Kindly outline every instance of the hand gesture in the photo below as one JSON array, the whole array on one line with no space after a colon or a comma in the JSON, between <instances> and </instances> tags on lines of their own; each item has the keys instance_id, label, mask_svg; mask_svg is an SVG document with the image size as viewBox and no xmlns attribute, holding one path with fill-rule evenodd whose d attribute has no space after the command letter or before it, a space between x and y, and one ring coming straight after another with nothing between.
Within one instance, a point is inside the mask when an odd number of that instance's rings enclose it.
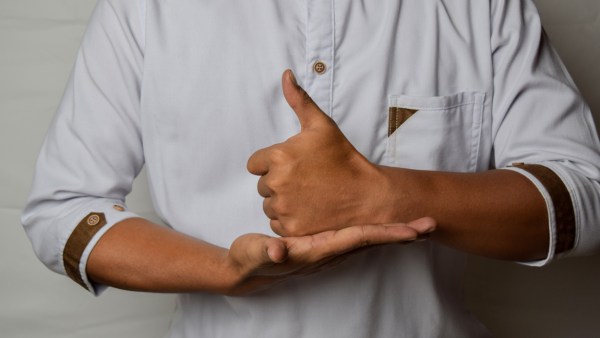
<instances>
[{"instance_id":1,"label":"hand gesture","mask_svg":"<svg viewBox=\"0 0 600 338\"><path fill-rule=\"evenodd\" d=\"M340 130L334 121L321 110L297 83L292 72L288 69L283 75L282 86L285 99L296 114L301 124L301 131L284 142L258 151L252 155L248 162L248 171L261 177L258 184L258 193L265 198L263 206L264 212L271 220L270 225L274 232L283 236L300 236L330 230L334 230L353 225L389 223L377 210L380 205L378 195L385 181L379 170L355 149Z\"/></svg>"},{"instance_id":2,"label":"hand gesture","mask_svg":"<svg viewBox=\"0 0 600 338\"><path fill-rule=\"evenodd\" d=\"M227 256L227 264L237 277L237 282L227 294L240 296L268 288L289 278L311 274L326 268L342 259L349 253L358 249L379 245L410 242L433 231L436 225L434 220L430 218L423 218L406 224L372 225L351 226L340 230L333 230L307 236L275 238L259 234L248 234L238 237L231 246Z\"/></svg>"}]
</instances>

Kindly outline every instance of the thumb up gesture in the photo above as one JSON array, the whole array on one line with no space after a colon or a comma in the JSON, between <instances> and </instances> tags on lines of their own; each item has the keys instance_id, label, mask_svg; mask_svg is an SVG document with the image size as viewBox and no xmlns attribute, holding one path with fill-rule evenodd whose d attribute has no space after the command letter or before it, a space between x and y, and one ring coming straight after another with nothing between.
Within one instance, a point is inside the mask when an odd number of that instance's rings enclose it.
<instances>
[{"instance_id":1,"label":"thumb up gesture","mask_svg":"<svg viewBox=\"0 0 600 338\"><path fill-rule=\"evenodd\" d=\"M302 236L330 230L337 230L354 225L390 223L382 209L381 192L386 183L384 176L378 168L357 151L340 130L334 121L321 110L297 83L292 71L288 70L282 76L282 86L284 97L295 113L301 124L301 131L284 142L259 150L250 157L247 166L249 173L261 176L258 183L258 192L264 199L263 208L266 215L271 219L270 224L273 231L281 236Z\"/></svg>"}]
</instances>

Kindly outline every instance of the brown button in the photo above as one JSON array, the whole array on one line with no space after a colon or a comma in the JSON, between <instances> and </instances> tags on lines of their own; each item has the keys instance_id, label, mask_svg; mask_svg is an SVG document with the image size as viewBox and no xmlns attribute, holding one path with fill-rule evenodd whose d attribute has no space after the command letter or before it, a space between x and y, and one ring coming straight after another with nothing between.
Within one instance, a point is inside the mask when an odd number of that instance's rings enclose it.
<instances>
[{"instance_id":1,"label":"brown button","mask_svg":"<svg viewBox=\"0 0 600 338\"><path fill-rule=\"evenodd\" d=\"M316 61L313 66L313 70L318 74L320 75L326 72L327 68L326 64L324 62L320 61Z\"/></svg>"},{"instance_id":2,"label":"brown button","mask_svg":"<svg viewBox=\"0 0 600 338\"><path fill-rule=\"evenodd\" d=\"M100 222L100 217L97 215L91 215L87 218L86 223L90 226L95 226L99 224Z\"/></svg>"},{"instance_id":3,"label":"brown button","mask_svg":"<svg viewBox=\"0 0 600 338\"><path fill-rule=\"evenodd\" d=\"M123 206L119 205L113 205L113 209L117 211L121 212L125 211L125 208Z\"/></svg>"}]
</instances>

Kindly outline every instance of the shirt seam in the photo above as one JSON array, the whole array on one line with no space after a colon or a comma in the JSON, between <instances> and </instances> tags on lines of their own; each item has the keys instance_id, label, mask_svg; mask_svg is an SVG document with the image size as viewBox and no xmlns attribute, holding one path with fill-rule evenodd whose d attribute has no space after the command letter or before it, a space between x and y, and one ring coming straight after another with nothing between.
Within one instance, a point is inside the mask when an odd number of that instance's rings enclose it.
<instances>
[{"instance_id":1,"label":"shirt seam","mask_svg":"<svg viewBox=\"0 0 600 338\"><path fill-rule=\"evenodd\" d=\"M332 33L331 42L331 63L330 72L331 70L330 79L330 91L329 106L330 112L329 116L333 118L334 114L333 101L334 80L335 70L335 53L336 25L335 4L335 0L331 0L331 25L332 25L331 29Z\"/></svg>"}]
</instances>

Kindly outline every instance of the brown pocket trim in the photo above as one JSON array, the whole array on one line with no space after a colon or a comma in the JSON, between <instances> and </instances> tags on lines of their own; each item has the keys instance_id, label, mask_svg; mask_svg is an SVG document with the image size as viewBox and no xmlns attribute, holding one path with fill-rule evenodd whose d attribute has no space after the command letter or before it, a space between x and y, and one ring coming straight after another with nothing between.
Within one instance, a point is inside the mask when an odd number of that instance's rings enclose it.
<instances>
[{"instance_id":1,"label":"brown pocket trim","mask_svg":"<svg viewBox=\"0 0 600 338\"><path fill-rule=\"evenodd\" d=\"M553 171L545 166L539 165L523 164L519 163L513 165L519 168L525 170L537 178L546 189L551 198L554 208L556 227L556 242L555 253L562 253L570 250L574 247L576 234L575 215L572 199L570 194L566 186L559 176Z\"/></svg>"},{"instance_id":2,"label":"brown pocket trim","mask_svg":"<svg viewBox=\"0 0 600 338\"><path fill-rule=\"evenodd\" d=\"M81 258L85 249L93 237L101 228L107 224L105 216L103 213L90 213L78 224L68 239L63 252L63 261L67 275L73 280L83 287L87 289L82 277L82 273L79 269Z\"/></svg>"},{"instance_id":3,"label":"brown pocket trim","mask_svg":"<svg viewBox=\"0 0 600 338\"><path fill-rule=\"evenodd\" d=\"M403 124L419 110L396 107L389 107L388 131L388 137L390 136Z\"/></svg>"}]
</instances>

